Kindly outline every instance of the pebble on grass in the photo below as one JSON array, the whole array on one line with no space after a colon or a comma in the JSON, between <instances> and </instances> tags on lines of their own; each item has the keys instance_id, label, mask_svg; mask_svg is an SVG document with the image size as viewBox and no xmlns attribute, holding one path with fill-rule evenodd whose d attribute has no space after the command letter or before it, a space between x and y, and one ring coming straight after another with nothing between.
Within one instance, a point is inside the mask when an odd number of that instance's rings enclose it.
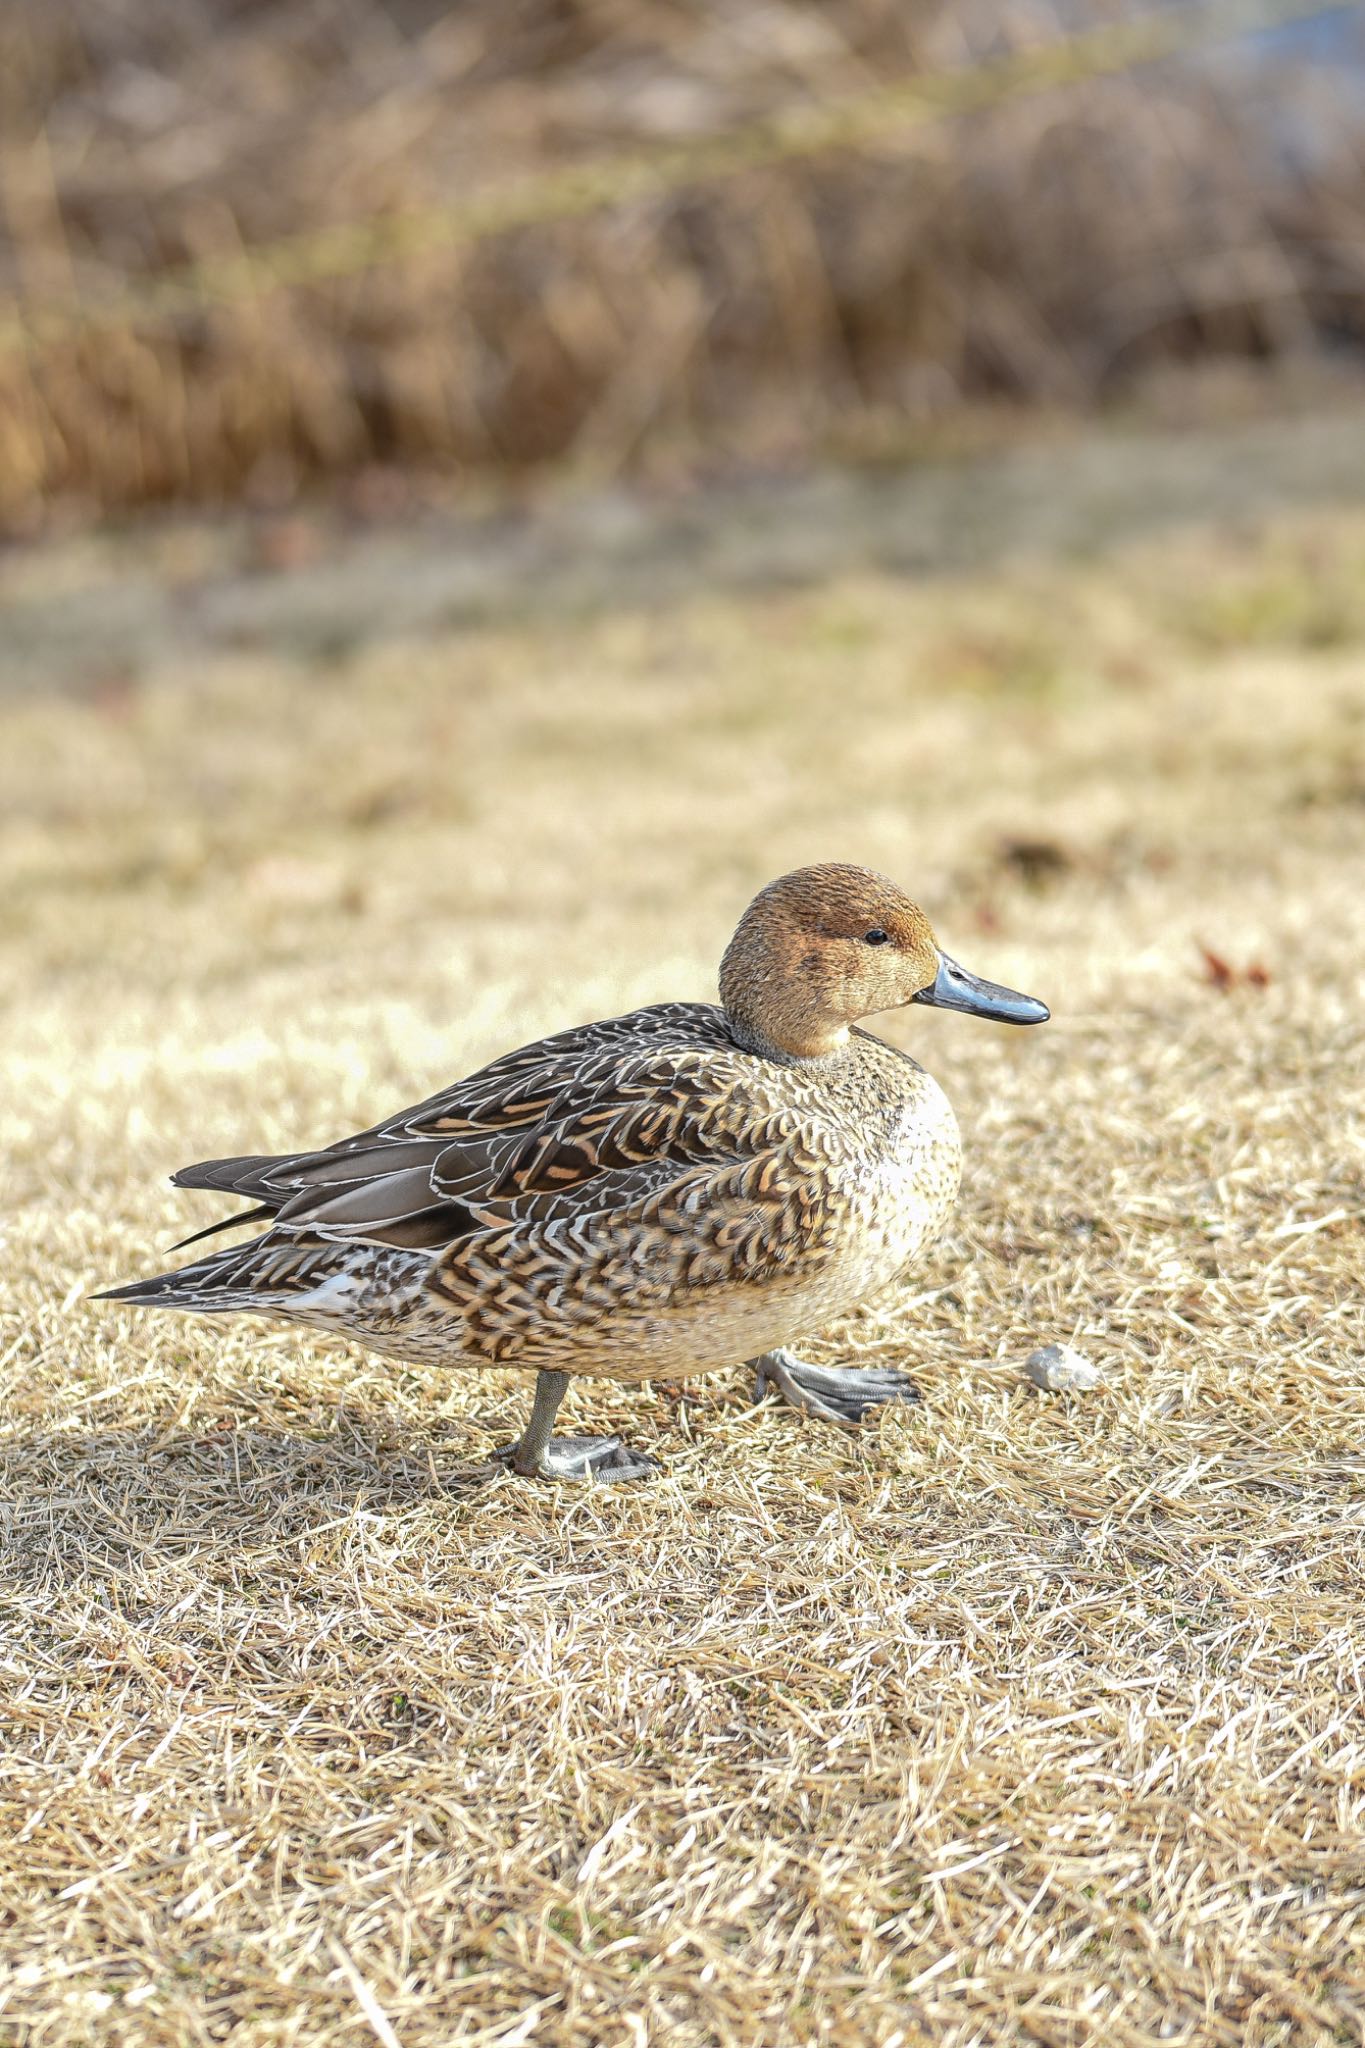
<instances>
[{"instance_id":1,"label":"pebble on grass","mask_svg":"<svg viewBox=\"0 0 1365 2048\"><path fill-rule=\"evenodd\" d=\"M1092 1390L1102 1383L1104 1376L1101 1370L1082 1353L1068 1345L1051 1344L1036 1351L1024 1363L1023 1372L1036 1386L1046 1391L1084 1392Z\"/></svg>"}]
</instances>

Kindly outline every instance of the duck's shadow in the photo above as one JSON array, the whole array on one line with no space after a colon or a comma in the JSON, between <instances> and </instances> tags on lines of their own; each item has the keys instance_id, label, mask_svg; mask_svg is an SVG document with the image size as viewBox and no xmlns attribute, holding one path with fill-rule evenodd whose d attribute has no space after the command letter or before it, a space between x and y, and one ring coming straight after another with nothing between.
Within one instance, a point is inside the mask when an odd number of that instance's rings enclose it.
<instances>
[{"instance_id":1,"label":"duck's shadow","mask_svg":"<svg viewBox=\"0 0 1365 2048\"><path fill-rule=\"evenodd\" d=\"M93 1568L147 1567L215 1555L260 1553L308 1536L360 1512L397 1518L425 1503L465 1507L507 1479L503 1467L478 1450L478 1438L465 1431L414 1441L367 1419L342 1418L324 1437L248 1424L215 1431L135 1429L38 1429L11 1437L0 1451L0 1574L10 1583L38 1584Z\"/></svg>"}]
</instances>

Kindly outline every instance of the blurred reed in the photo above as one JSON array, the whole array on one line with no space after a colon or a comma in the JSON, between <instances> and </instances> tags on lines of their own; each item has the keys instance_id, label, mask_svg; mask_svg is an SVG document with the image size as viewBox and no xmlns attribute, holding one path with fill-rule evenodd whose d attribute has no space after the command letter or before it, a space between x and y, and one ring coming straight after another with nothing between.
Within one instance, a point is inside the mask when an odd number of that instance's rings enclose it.
<instances>
[{"instance_id":1,"label":"blurred reed","mask_svg":"<svg viewBox=\"0 0 1365 2048\"><path fill-rule=\"evenodd\" d=\"M104 512L169 499L281 501L311 481L413 466L463 480L574 461L605 470L683 459L787 459L820 446L895 447L971 399L1093 404L1163 360L1223 355L1275 359L1365 339L1360 89L1296 66L1277 73L1271 118L1255 71L1172 60L1174 53L1245 26L1317 12L1303 0L1128 16L1092 9L1066 31L1016 3L981 17L931 1L838 0L818 10L757 0L681 12L659 0L479 0L450 11L416 0L203 0L191 11L169 0L17 0L0 30L0 531L31 532L54 505Z\"/></svg>"}]
</instances>

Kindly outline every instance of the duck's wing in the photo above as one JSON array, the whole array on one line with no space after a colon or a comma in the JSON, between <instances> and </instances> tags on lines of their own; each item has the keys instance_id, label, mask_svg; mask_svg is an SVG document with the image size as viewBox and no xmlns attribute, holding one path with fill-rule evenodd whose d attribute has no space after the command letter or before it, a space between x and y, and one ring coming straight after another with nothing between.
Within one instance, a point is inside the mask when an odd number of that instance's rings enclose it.
<instances>
[{"instance_id":1,"label":"duck's wing","mask_svg":"<svg viewBox=\"0 0 1365 2048\"><path fill-rule=\"evenodd\" d=\"M252 1241L104 1297L202 1311L281 1305L345 1275L363 1247L396 1247L426 1257L426 1286L462 1321L462 1348L492 1363L526 1362L545 1328L591 1327L626 1310L638 1318L734 1284L768 1284L808 1269L833 1248L838 1225L828 1172L843 1140L820 1115L817 1090L741 1049L711 1006L665 1005L541 1042L502 1059L401 1115L326 1150L277 1158L212 1163L188 1171L199 1185L227 1184L255 1197L272 1224Z\"/></svg>"},{"instance_id":2,"label":"duck's wing","mask_svg":"<svg viewBox=\"0 0 1365 2048\"><path fill-rule=\"evenodd\" d=\"M782 1141L784 1117L755 1084L755 1062L730 1037L720 1012L710 1006L669 1004L556 1035L508 1055L414 1107L333 1146L309 1153L204 1162L174 1175L177 1185L220 1188L251 1196L259 1207L234 1223L270 1216L274 1230L337 1242L360 1241L440 1254L476 1232L631 1209L687 1175L750 1161Z\"/></svg>"}]
</instances>

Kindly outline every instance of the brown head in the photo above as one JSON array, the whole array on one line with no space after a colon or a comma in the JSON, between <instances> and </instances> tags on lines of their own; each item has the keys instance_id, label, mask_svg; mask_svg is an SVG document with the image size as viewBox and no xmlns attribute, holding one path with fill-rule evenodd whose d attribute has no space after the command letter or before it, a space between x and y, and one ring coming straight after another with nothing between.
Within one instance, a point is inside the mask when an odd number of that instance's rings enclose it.
<instances>
[{"instance_id":1,"label":"brown head","mask_svg":"<svg viewBox=\"0 0 1365 2048\"><path fill-rule=\"evenodd\" d=\"M845 1043L849 1026L863 1018L916 1001L1018 1024L1046 1021L1049 1012L1043 1003L971 976L940 950L926 916L895 883L873 871L841 863L799 868L763 888L742 917L720 966L720 998L741 1039L756 1049L798 1059L824 1056Z\"/></svg>"}]
</instances>

